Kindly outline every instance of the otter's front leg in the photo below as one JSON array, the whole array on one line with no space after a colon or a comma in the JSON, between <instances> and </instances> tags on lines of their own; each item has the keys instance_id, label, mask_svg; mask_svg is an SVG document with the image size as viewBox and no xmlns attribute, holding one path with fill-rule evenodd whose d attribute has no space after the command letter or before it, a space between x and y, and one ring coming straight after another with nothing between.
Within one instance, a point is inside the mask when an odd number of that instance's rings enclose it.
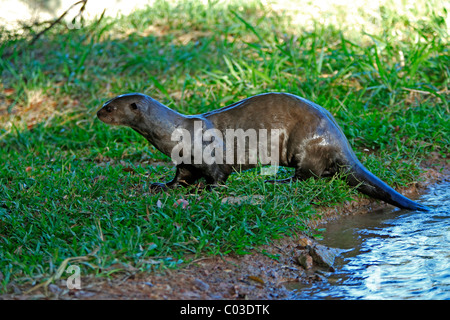
<instances>
[{"instance_id":1,"label":"otter's front leg","mask_svg":"<svg viewBox=\"0 0 450 320\"><path fill-rule=\"evenodd\" d=\"M195 171L193 167L182 165L178 165L174 179L172 181L165 183L151 183L150 190L154 192L158 192L179 187L179 186L186 187L195 183L200 177Z\"/></svg>"},{"instance_id":2,"label":"otter's front leg","mask_svg":"<svg viewBox=\"0 0 450 320\"><path fill-rule=\"evenodd\" d=\"M202 172L205 172L204 176L206 181L206 188L209 192L214 188L225 185L225 183L232 171L232 166L224 164L212 164L204 168Z\"/></svg>"}]
</instances>

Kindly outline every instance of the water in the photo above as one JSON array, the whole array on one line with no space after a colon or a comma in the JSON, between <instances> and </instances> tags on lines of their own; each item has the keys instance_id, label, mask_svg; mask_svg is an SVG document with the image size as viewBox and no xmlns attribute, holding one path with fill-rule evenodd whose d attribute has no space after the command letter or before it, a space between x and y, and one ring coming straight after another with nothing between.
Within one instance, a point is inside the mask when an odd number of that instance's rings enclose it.
<instances>
[{"instance_id":1,"label":"water","mask_svg":"<svg viewBox=\"0 0 450 320\"><path fill-rule=\"evenodd\" d=\"M298 289L295 294L295 299L401 299L450 300L450 182L431 187L428 193L420 197L417 201L433 208L431 212L415 212L400 210L380 211L356 217L343 218L339 222L328 225L323 244L348 250L336 259L336 271L329 276L327 281Z\"/></svg>"}]
</instances>

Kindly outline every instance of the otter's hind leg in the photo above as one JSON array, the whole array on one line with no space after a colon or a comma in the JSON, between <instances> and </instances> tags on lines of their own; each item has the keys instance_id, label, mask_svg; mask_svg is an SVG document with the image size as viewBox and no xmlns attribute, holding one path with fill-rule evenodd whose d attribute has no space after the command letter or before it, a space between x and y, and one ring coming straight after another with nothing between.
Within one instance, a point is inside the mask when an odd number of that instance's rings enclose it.
<instances>
[{"instance_id":1,"label":"otter's hind leg","mask_svg":"<svg viewBox=\"0 0 450 320\"><path fill-rule=\"evenodd\" d=\"M314 166L311 164L306 162L301 166L295 168L295 172L293 176L288 178L276 180L267 180L264 182L273 183L287 183L306 180L312 177L315 178L319 178L333 176L335 173L329 170L325 170L322 166Z\"/></svg>"},{"instance_id":2,"label":"otter's hind leg","mask_svg":"<svg viewBox=\"0 0 450 320\"><path fill-rule=\"evenodd\" d=\"M151 183L150 189L155 192L161 191L174 188L181 186L186 187L195 183L201 176L197 173L194 167L183 165L178 165L174 179L172 181L165 183Z\"/></svg>"},{"instance_id":3,"label":"otter's hind leg","mask_svg":"<svg viewBox=\"0 0 450 320\"><path fill-rule=\"evenodd\" d=\"M266 180L264 181L267 183L287 183L294 182L300 180L304 180L308 178L301 174L301 170L298 169L300 168L296 168L295 171L294 175L290 177L282 179Z\"/></svg>"}]
</instances>

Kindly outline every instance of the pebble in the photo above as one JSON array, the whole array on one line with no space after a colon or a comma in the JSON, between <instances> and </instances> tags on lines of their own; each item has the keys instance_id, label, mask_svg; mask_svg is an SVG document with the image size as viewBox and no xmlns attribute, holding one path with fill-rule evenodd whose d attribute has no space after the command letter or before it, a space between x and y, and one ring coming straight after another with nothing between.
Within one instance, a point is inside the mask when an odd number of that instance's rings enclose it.
<instances>
[{"instance_id":1,"label":"pebble","mask_svg":"<svg viewBox=\"0 0 450 320\"><path fill-rule=\"evenodd\" d=\"M297 259L298 263L305 269L311 269L313 266L313 258L308 254L301 254Z\"/></svg>"},{"instance_id":2,"label":"pebble","mask_svg":"<svg viewBox=\"0 0 450 320\"><path fill-rule=\"evenodd\" d=\"M205 291L209 290L210 286L208 284L201 280L197 278L194 281L194 285L199 289Z\"/></svg>"}]
</instances>

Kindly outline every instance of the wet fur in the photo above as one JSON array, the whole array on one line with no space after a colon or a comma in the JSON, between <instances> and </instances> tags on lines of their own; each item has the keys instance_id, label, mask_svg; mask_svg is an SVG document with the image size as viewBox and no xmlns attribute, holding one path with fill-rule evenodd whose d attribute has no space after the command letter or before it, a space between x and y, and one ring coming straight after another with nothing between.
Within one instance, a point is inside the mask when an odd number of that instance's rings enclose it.
<instances>
[{"instance_id":1,"label":"wet fur","mask_svg":"<svg viewBox=\"0 0 450 320\"><path fill-rule=\"evenodd\" d=\"M98 118L107 124L128 126L143 136L159 150L169 156L176 142L171 141L171 133L177 128L184 128L193 133L193 121L201 121L204 129L215 128L223 132L227 129L279 129L281 133L280 144L279 165L296 168L292 178L272 181L281 183L317 177L331 176L343 172L347 177L348 184L355 187L361 192L401 208L413 210L427 210L429 209L403 196L371 173L359 162L342 131L331 114L320 106L303 98L288 93L271 93L254 96L237 102L226 107L202 114L190 116L183 115L165 106L148 96L138 93L119 96L105 103L98 113ZM162 189L193 185L202 177L208 185L224 184L233 170L248 169L256 166L248 163L238 166L214 163L210 165L204 164L178 164L174 179L168 183L152 183L153 189Z\"/></svg>"}]
</instances>

